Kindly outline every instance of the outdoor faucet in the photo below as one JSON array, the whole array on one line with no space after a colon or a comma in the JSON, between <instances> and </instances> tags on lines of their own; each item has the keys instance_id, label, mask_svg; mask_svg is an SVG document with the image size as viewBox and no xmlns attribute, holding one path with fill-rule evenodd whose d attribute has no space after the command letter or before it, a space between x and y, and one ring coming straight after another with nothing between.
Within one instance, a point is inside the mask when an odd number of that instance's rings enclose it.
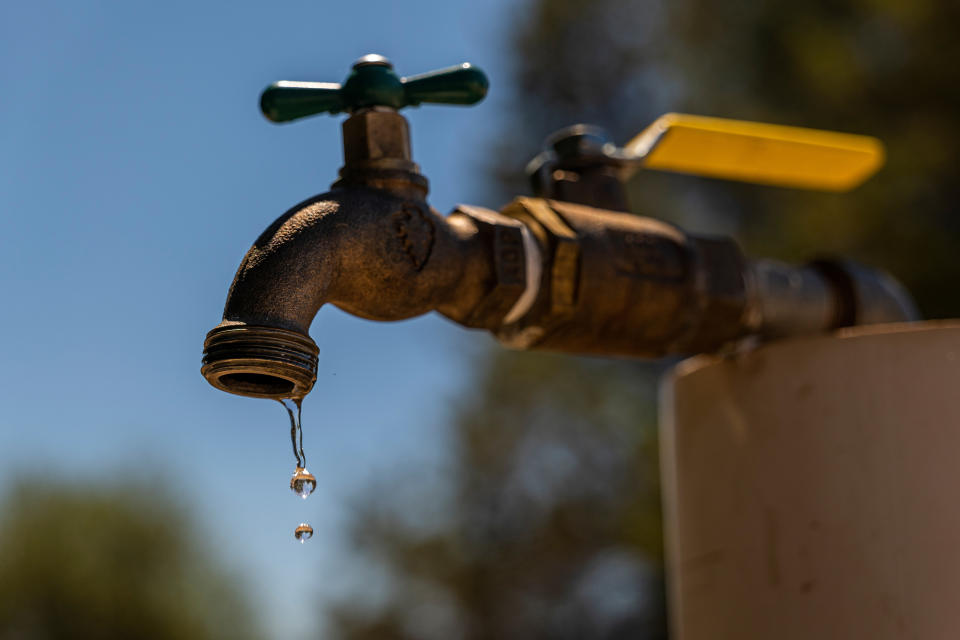
<instances>
[{"instance_id":1,"label":"outdoor faucet","mask_svg":"<svg viewBox=\"0 0 960 640\"><path fill-rule=\"evenodd\" d=\"M427 205L428 182L411 158L409 125L398 109L423 103L472 104L484 98L489 83L482 71L467 64L408 78L397 77L388 59L370 54L358 60L344 83L278 82L264 91L260 106L267 117L278 123L320 113L350 113L343 125L344 165L330 191L294 206L266 229L243 259L228 294L222 322L206 335L201 373L215 388L241 395L276 399L305 397L316 381L318 349L307 332L319 308L328 302L354 315L373 320L400 320L435 311L466 327L487 329L507 346L615 356L655 357L715 350L735 339L754 334L773 336L821 331L851 324L915 319L916 311L902 288L885 274L840 261L793 267L774 262L745 260L732 239L691 235L661 221L622 213L621 197L609 185L610 170L581 173L585 184L591 174L606 180L600 190L584 188L560 201L556 192L545 198L517 198L499 212L462 204L445 218ZM584 157L599 157L577 131L553 146L587 152L559 154L539 164L558 185L577 177ZM624 158L601 145L613 168Z\"/></svg>"}]
</instances>

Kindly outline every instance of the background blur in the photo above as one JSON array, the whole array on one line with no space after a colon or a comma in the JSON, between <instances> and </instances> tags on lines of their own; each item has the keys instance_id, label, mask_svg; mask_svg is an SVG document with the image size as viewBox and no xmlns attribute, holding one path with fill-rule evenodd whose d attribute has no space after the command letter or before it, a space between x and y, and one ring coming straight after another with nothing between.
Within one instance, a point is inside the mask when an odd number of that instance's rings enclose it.
<instances>
[{"instance_id":1,"label":"background blur","mask_svg":"<svg viewBox=\"0 0 960 640\"><path fill-rule=\"evenodd\" d=\"M527 188L521 169L550 131L579 120L602 125L621 143L670 110L878 135L888 144L888 167L853 194L827 195L654 173L638 176L632 186L633 210L699 231L735 234L750 254L797 260L834 252L888 268L905 282L929 317L960 316L956 293L960 138L959 6L930 0L865 0L730 2L635 0L393 3L384 0L361 3L163 3L16 3L0 10L0 281L4 299L0 421L0 638L124 637L561 638L665 638L655 421L656 380L666 363L648 364L510 352L433 316L391 325L364 322L328 307L320 311L311 333L321 349L319 382L304 404L305 448L319 489L303 503L286 487L293 464L282 407L216 392L198 374L203 335L218 322L234 268L260 231L287 207L327 188L341 162L339 119L322 117L285 126L270 125L257 112L259 90L277 79L341 81L355 57L371 52L386 54L405 75L470 60L492 77L488 100L471 109L432 107L409 110L415 158L431 181L431 203L442 212L463 201L497 208ZM291 535L299 521L311 522L317 535L302 547Z\"/></svg>"}]
</instances>

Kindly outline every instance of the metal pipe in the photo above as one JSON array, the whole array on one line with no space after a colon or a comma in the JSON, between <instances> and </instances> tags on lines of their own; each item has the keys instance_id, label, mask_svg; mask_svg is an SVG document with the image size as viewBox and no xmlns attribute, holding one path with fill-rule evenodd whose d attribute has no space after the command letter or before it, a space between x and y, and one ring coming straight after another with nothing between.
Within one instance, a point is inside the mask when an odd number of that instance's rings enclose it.
<instances>
[{"instance_id":1,"label":"metal pipe","mask_svg":"<svg viewBox=\"0 0 960 640\"><path fill-rule=\"evenodd\" d=\"M470 317L492 287L495 277L489 239L467 215L457 213L445 218L423 204L373 189L337 189L294 207L266 230L246 254L228 295L222 323L207 335L203 373L213 385L226 391L262 397L304 396L314 382L316 349L307 333L319 307L329 302L354 315L380 321L401 320L436 310L461 323L482 323L483 319Z\"/></svg>"},{"instance_id":2,"label":"metal pipe","mask_svg":"<svg viewBox=\"0 0 960 640\"><path fill-rule=\"evenodd\" d=\"M772 260L752 260L747 264L746 277L750 294L750 303L745 315L744 323L749 332L769 337L777 337L824 331L836 325L836 312L833 292L830 284L818 269L810 266L799 267Z\"/></svg>"},{"instance_id":3,"label":"metal pipe","mask_svg":"<svg viewBox=\"0 0 960 640\"><path fill-rule=\"evenodd\" d=\"M222 323L208 334L204 347L202 374L217 388L242 395L273 398L303 397L315 382L317 349L307 332L321 305L331 303L352 314L372 320L402 320L435 310L466 326L495 328L514 307L527 288L524 245L531 245L520 223L488 210L465 206L444 218L426 204L427 182L410 158L409 132L404 118L391 109L379 108L360 110L343 123L345 164L331 191L293 207L266 229L243 258L227 298Z\"/></svg>"},{"instance_id":4,"label":"metal pipe","mask_svg":"<svg viewBox=\"0 0 960 640\"><path fill-rule=\"evenodd\" d=\"M657 220L555 200L520 197L499 212L463 205L444 218L426 203L427 182L411 159L407 121L390 108L378 107L356 111L343 125L345 164L331 191L295 206L269 226L244 257L228 294L222 322L206 336L202 373L214 387L236 394L270 398L304 397L315 383L318 350L307 332L318 309L327 302L362 318L381 321L400 320L435 311L467 327L489 329L507 346L614 356L655 357L717 350L732 340L751 334L770 337L822 331L845 325L915 319L917 314L904 290L888 275L847 262L820 261L801 268L770 261L746 261L732 239L695 236Z\"/></svg>"},{"instance_id":5,"label":"metal pipe","mask_svg":"<svg viewBox=\"0 0 960 640\"><path fill-rule=\"evenodd\" d=\"M821 259L799 267L768 259L749 261L746 273L750 299L744 320L745 331L770 338L821 332L847 326L918 320L920 315L910 296L898 281L882 270L869 268L849 260Z\"/></svg>"}]
</instances>

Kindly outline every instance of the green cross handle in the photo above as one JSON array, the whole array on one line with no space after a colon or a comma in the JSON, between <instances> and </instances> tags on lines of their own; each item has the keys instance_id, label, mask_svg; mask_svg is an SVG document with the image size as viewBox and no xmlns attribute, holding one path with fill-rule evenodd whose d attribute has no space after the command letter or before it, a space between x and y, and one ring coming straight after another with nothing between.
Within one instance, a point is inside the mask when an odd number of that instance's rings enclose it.
<instances>
[{"instance_id":1,"label":"green cross handle","mask_svg":"<svg viewBox=\"0 0 960 640\"><path fill-rule=\"evenodd\" d=\"M410 77L397 77L389 60L382 56L371 54L357 60L343 84L331 83L287 81L276 82L265 89L261 97L261 110L268 119L274 122L286 122L321 113L351 112L362 108L382 106L398 109L423 103L471 105L485 98L489 84L483 71L467 63Z\"/></svg>"}]
</instances>

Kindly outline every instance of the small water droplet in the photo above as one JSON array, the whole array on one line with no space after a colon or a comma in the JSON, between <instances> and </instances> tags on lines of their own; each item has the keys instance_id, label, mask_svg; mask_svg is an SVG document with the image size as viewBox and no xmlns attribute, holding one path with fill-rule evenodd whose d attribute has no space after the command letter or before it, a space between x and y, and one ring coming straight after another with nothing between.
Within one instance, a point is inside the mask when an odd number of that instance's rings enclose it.
<instances>
[{"instance_id":1,"label":"small water droplet","mask_svg":"<svg viewBox=\"0 0 960 640\"><path fill-rule=\"evenodd\" d=\"M313 534L313 528L309 525L305 523L301 523L295 530L295 538L302 544L307 540L311 538Z\"/></svg>"},{"instance_id":2,"label":"small water droplet","mask_svg":"<svg viewBox=\"0 0 960 640\"><path fill-rule=\"evenodd\" d=\"M290 488L299 496L304 500L311 495L315 489L317 484L315 476L306 469L301 467L297 467L290 480Z\"/></svg>"}]
</instances>

